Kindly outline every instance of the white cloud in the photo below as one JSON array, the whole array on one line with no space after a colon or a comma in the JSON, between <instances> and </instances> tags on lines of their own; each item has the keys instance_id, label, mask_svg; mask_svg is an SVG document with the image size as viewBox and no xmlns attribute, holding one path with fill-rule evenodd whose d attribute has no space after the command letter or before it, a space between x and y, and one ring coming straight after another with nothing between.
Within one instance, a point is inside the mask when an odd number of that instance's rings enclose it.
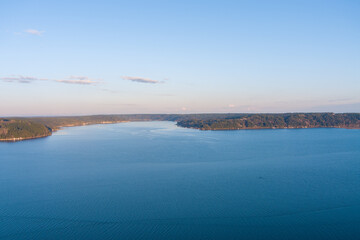
<instances>
[{"instance_id":1,"label":"white cloud","mask_svg":"<svg viewBox=\"0 0 360 240\"><path fill-rule=\"evenodd\" d=\"M187 108L186 107L182 107L181 110L183 111L187 111Z\"/></svg>"},{"instance_id":2,"label":"white cloud","mask_svg":"<svg viewBox=\"0 0 360 240\"><path fill-rule=\"evenodd\" d=\"M230 108L234 108L236 106L233 104L229 104L228 107Z\"/></svg>"},{"instance_id":3,"label":"white cloud","mask_svg":"<svg viewBox=\"0 0 360 240\"><path fill-rule=\"evenodd\" d=\"M73 76L73 75L69 77L70 79L85 80L89 80L89 77L85 76Z\"/></svg>"},{"instance_id":4,"label":"white cloud","mask_svg":"<svg viewBox=\"0 0 360 240\"><path fill-rule=\"evenodd\" d=\"M71 76L67 79L66 79L55 80L56 82L72 84L89 85L97 84L101 82L100 81L95 79L90 79L89 77L83 76Z\"/></svg>"},{"instance_id":5,"label":"white cloud","mask_svg":"<svg viewBox=\"0 0 360 240\"><path fill-rule=\"evenodd\" d=\"M28 29L23 32L33 35L41 36L45 31L41 31L34 29Z\"/></svg>"},{"instance_id":6,"label":"white cloud","mask_svg":"<svg viewBox=\"0 0 360 240\"><path fill-rule=\"evenodd\" d=\"M66 79L63 79L59 80L53 80L60 83L74 84L87 85L91 85L99 83L99 82L91 80L80 80Z\"/></svg>"},{"instance_id":7,"label":"white cloud","mask_svg":"<svg viewBox=\"0 0 360 240\"><path fill-rule=\"evenodd\" d=\"M134 81L132 82L147 83L154 84L161 83L161 82L157 80L147 79L149 78L136 77L126 76L121 77L125 80Z\"/></svg>"}]
</instances>

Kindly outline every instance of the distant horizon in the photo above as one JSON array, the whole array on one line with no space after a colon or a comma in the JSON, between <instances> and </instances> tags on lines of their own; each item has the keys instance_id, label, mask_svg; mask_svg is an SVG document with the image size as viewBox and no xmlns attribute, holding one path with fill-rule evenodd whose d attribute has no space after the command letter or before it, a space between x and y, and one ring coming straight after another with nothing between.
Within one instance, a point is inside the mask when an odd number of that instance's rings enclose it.
<instances>
[{"instance_id":1,"label":"distant horizon","mask_svg":"<svg viewBox=\"0 0 360 240\"><path fill-rule=\"evenodd\" d=\"M98 114L88 114L60 115L0 115L0 118L17 118L22 117L26 118L49 117L72 117L93 116L101 116L122 115L184 115L201 114L199 115L205 114L203 115L210 114L263 114L303 114L312 113L316 114L317 113L321 114L325 113L344 114L350 114L354 113L356 114L360 113L360 111L358 112L341 112L321 111L323 112L318 111L316 112L201 112L179 113L120 113Z\"/></svg>"}]
</instances>

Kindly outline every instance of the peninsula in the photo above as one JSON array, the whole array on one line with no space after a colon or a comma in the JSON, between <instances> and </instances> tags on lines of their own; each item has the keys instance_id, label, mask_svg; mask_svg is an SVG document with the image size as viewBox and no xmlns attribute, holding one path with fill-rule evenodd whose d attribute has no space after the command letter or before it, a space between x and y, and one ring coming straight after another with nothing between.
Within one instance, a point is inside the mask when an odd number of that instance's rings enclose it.
<instances>
[{"instance_id":1,"label":"peninsula","mask_svg":"<svg viewBox=\"0 0 360 240\"><path fill-rule=\"evenodd\" d=\"M19 141L29 139L39 138L43 137L50 136L52 132L50 128L43 124L23 119L0 119L0 141Z\"/></svg>"},{"instance_id":2,"label":"peninsula","mask_svg":"<svg viewBox=\"0 0 360 240\"><path fill-rule=\"evenodd\" d=\"M253 129L273 129L296 128L360 128L360 113L308 113L256 114L231 113L227 114L138 114L106 115L80 116L58 117L37 117L21 118L17 117L5 118L0 118L0 141L17 141L37 138L49 136L54 132L63 127L77 126L95 124L101 124L116 123L134 121L176 121L178 126L203 130L230 130Z\"/></svg>"}]
</instances>

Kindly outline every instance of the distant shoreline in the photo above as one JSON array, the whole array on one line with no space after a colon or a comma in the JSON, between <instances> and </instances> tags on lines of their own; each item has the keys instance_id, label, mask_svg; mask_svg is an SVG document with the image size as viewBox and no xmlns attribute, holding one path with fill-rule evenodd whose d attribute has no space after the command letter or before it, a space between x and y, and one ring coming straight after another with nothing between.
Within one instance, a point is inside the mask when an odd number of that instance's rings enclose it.
<instances>
[{"instance_id":1,"label":"distant shoreline","mask_svg":"<svg viewBox=\"0 0 360 240\"><path fill-rule=\"evenodd\" d=\"M53 129L52 128L52 132L56 132L62 129L62 128L69 127L85 126L92 125L98 125L109 124L113 124L129 122L130 121L118 121L114 122L108 122L92 123L85 123L77 124L73 124L58 126L57 128Z\"/></svg>"},{"instance_id":2,"label":"distant shoreline","mask_svg":"<svg viewBox=\"0 0 360 240\"><path fill-rule=\"evenodd\" d=\"M38 136L32 137L22 137L14 138L4 139L0 139L0 142L17 142L26 140L30 140L42 138L49 137L53 135L51 134L49 135Z\"/></svg>"},{"instance_id":3,"label":"distant shoreline","mask_svg":"<svg viewBox=\"0 0 360 240\"><path fill-rule=\"evenodd\" d=\"M334 127L336 126L328 127L292 127L274 128L276 127L269 128L271 127L265 128L232 128L224 129L201 129L193 127L185 127L177 125L179 127L191 129L194 129L202 131L225 131L250 130L279 130L286 129L290 130L303 129L317 129L328 128L343 129L347 129L351 130L360 129L360 127Z\"/></svg>"},{"instance_id":4,"label":"distant shoreline","mask_svg":"<svg viewBox=\"0 0 360 240\"><path fill-rule=\"evenodd\" d=\"M185 128L195 129L208 131L235 130L285 129L327 128L360 129L360 113L297 113L269 114L258 114L232 113L230 114L141 114L107 115L101 115L70 117L45 117L23 118L0 118L0 142L14 142L35 139L50 136L55 132L65 127L84 126L98 124L112 124L128 122L151 121L169 121L176 122L177 126Z\"/></svg>"},{"instance_id":5,"label":"distant shoreline","mask_svg":"<svg viewBox=\"0 0 360 240\"><path fill-rule=\"evenodd\" d=\"M356 129L360 130L360 127L297 127L271 128L242 128L236 129L232 128L226 129L201 129L193 127L185 127L175 124L179 127L191 129L194 129L202 131L227 131L248 130L276 130L289 129L293 130L298 129L315 129L326 128L347 129L352 130ZM0 142L16 142L28 140L32 140L36 139L49 137L53 135L51 133L50 135L46 135L34 137L23 137L7 139L0 139ZM121 122L115 122L97 123L93 123L77 125L69 125L59 126L59 128L51 132L55 132L60 131L63 129L61 128L70 127L75 127L84 126L95 125L112 124L125 123L130 121L123 121ZM145 122L153 122L151 121L142 121Z\"/></svg>"}]
</instances>

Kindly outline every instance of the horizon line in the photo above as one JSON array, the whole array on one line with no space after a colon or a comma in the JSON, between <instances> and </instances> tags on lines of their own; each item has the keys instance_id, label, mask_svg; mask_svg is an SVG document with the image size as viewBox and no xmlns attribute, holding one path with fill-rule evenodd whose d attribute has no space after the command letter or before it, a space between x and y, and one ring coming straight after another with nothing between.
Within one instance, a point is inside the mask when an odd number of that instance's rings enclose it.
<instances>
[{"instance_id":1,"label":"horizon line","mask_svg":"<svg viewBox=\"0 0 360 240\"><path fill-rule=\"evenodd\" d=\"M260 114L274 114L272 115L279 114L312 114L317 113L322 114L326 113L341 114L350 114L354 113L356 114L360 114L360 112L342 112L320 111L308 111L310 112L302 111L297 111L295 112L225 112L227 113L221 112L204 112L182 113L121 113L99 114L83 114L75 115L77 114L71 115L23 115L25 116L18 115L0 116L0 118L36 118L57 117L76 117L97 116L106 116L125 115L129 115L127 116L134 115L201 115L214 114L218 115L231 114L247 114L251 115Z\"/></svg>"}]
</instances>

